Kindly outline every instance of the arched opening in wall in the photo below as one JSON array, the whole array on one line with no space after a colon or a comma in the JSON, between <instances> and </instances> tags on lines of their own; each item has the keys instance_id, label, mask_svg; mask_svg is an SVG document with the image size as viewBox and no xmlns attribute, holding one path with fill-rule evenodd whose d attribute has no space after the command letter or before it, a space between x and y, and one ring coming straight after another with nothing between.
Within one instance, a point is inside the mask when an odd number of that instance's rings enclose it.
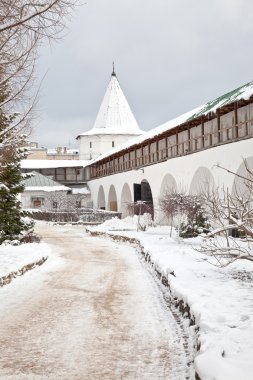
<instances>
[{"instance_id":1,"label":"arched opening in wall","mask_svg":"<svg viewBox=\"0 0 253 380\"><path fill-rule=\"evenodd\" d=\"M177 189L177 184L175 178L170 174L166 174L164 178L163 179L160 190L160 198L162 198L166 193L170 192L175 192Z\"/></svg>"},{"instance_id":2,"label":"arched opening in wall","mask_svg":"<svg viewBox=\"0 0 253 380\"><path fill-rule=\"evenodd\" d=\"M116 192L114 185L111 185L110 188L108 198L108 207L110 211L118 211L117 199Z\"/></svg>"},{"instance_id":3,"label":"arched opening in wall","mask_svg":"<svg viewBox=\"0 0 253 380\"><path fill-rule=\"evenodd\" d=\"M231 198L229 202L230 206L231 213L235 219L243 220L245 225L250 230L252 227L252 220L250 219L252 215L253 193L253 157L249 157L243 161L236 172L236 174L234 177L233 183L231 191ZM231 235L238 238L245 235L245 230L236 228L230 230Z\"/></svg>"},{"instance_id":4,"label":"arched opening in wall","mask_svg":"<svg viewBox=\"0 0 253 380\"><path fill-rule=\"evenodd\" d=\"M160 190L159 199L159 213L156 218L159 225L169 225L171 224L171 220L169 218L166 214L164 208L166 207L164 206L166 199L166 197L170 194L177 192L177 184L175 178L170 174L166 174L163 179Z\"/></svg>"},{"instance_id":5,"label":"arched opening in wall","mask_svg":"<svg viewBox=\"0 0 253 380\"><path fill-rule=\"evenodd\" d=\"M197 195L206 194L211 191L214 187L215 184L213 175L209 169L205 167L199 167L193 176L190 186L189 190L189 194L193 195Z\"/></svg>"},{"instance_id":6,"label":"arched opening in wall","mask_svg":"<svg viewBox=\"0 0 253 380\"><path fill-rule=\"evenodd\" d=\"M129 215L130 215L129 208L130 203L131 205L132 200L130 188L128 184L126 183L125 183L122 190L121 197L121 210L122 216L123 218Z\"/></svg>"},{"instance_id":7,"label":"arched opening in wall","mask_svg":"<svg viewBox=\"0 0 253 380\"><path fill-rule=\"evenodd\" d=\"M253 180L253 157L249 157L243 162L242 162L238 169L236 173L237 174L234 179L231 193L233 197L237 197L238 196L244 198L248 198L253 196L253 184L251 181Z\"/></svg>"},{"instance_id":8,"label":"arched opening in wall","mask_svg":"<svg viewBox=\"0 0 253 380\"><path fill-rule=\"evenodd\" d=\"M98 198L97 205L98 209L103 209L104 211L106 207L105 200L105 195L104 190L102 185L100 185L98 193Z\"/></svg>"},{"instance_id":9,"label":"arched opening in wall","mask_svg":"<svg viewBox=\"0 0 253 380\"><path fill-rule=\"evenodd\" d=\"M135 210L135 214L143 214L147 212L151 214L153 219L154 213L153 198L151 189L150 185L148 181L144 179L140 184L134 184L134 202L136 205ZM139 202L139 207L138 205Z\"/></svg>"}]
</instances>

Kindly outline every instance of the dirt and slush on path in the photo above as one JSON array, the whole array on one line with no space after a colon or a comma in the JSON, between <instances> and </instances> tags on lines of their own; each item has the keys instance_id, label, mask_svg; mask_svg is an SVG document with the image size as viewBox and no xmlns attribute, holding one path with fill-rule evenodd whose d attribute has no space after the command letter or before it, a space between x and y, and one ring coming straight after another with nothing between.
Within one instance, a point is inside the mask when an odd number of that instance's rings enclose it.
<instances>
[{"instance_id":1,"label":"dirt and slush on path","mask_svg":"<svg viewBox=\"0 0 253 380\"><path fill-rule=\"evenodd\" d=\"M81 226L55 226L39 223L36 230L59 256L59 264L52 268L46 264L39 269L34 270L27 279L21 278L9 286L8 292L0 293L0 380L40 380L45 379L60 380L117 380L121 379L134 380L150 380L167 379L172 380L193 379L193 373L188 367L182 339L178 334L176 323L152 277L142 264L134 248L103 239L91 237L85 234Z\"/></svg>"}]
</instances>

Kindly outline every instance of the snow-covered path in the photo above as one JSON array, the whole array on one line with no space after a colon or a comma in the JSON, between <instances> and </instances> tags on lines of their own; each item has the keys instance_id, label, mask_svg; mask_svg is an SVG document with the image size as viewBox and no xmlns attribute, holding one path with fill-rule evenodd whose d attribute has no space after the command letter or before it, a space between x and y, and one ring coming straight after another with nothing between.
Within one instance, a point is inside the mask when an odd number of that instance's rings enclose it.
<instances>
[{"instance_id":1,"label":"snow-covered path","mask_svg":"<svg viewBox=\"0 0 253 380\"><path fill-rule=\"evenodd\" d=\"M0 379L9 380L68 379L73 380L106 379L110 380L127 379L149 380L167 379L178 380L188 378L186 373L187 369L182 340L177 337L177 327L152 277L143 267L132 248L97 238L85 236L81 227L62 227L39 224L40 232L48 244L53 244L62 258L62 263L56 267L52 268L46 264L28 276L16 280L10 285L0 290Z\"/></svg>"}]
</instances>

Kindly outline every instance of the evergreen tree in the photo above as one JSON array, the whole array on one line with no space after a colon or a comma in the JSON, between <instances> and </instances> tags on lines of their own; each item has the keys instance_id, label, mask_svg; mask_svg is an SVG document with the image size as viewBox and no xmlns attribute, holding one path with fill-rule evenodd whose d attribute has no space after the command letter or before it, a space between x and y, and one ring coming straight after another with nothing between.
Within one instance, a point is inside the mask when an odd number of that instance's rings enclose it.
<instances>
[{"instance_id":1,"label":"evergreen tree","mask_svg":"<svg viewBox=\"0 0 253 380\"><path fill-rule=\"evenodd\" d=\"M0 177L1 186L0 189L0 243L7 239L17 239L19 234L23 231L30 228L22 219L24 213L22 212L20 203L16 197L25 189L22 183L22 178L20 166L20 152L14 155L16 161L7 163L4 168L1 168Z\"/></svg>"},{"instance_id":2,"label":"evergreen tree","mask_svg":"<svg viewBox=\"0 0 253 380\"><path fill-rule=\"evenodd\" d=\"M20 147L24 142L22 136L16 136L12 140L12 144L6 144L6 135L15 133L15 130L9 131L9 126L11 126L16 115L6 115L2 109L0 109L0 132L4 132L0 138L0 244L7 239L13 240L18 238L19 234L24 230L28 230L31 226L26 224L23 220L24 213L21 209L21 205L18 199L18 195L24 190L24 186L22 183L23 178L22 178L20 162L23 157L24 159L24 152ZM8 92L6 88L0 88L0 98L2 102L8 95Z\"/></svg>"}]
</instances>

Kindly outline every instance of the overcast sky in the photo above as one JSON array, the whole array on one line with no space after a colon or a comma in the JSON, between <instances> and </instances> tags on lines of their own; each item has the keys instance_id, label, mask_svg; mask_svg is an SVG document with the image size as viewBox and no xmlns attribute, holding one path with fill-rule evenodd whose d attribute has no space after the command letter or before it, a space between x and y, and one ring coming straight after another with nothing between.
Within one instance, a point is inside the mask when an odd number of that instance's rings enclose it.
<instances>
[{"instance_id":1,"label":"overcast sky","mask_svg":"<svg viewBox=\"0 0 253 380\"><path fill-rule=\"evenodd\" d=\"M118 79L141 129L148 130L165 122L253 79L253 0L176 0L87 0L86 4L77 9L73 18L68 24L68 29L64 38L50 47L42 47L38 73L40 78L47 73L42 85L39 106L40 116L34 129L33 140L38 141L40 146L52 147L59 146L77 146L74 137L92 127L111 75L113 60Z\"/></svg>"}]
</instances>

